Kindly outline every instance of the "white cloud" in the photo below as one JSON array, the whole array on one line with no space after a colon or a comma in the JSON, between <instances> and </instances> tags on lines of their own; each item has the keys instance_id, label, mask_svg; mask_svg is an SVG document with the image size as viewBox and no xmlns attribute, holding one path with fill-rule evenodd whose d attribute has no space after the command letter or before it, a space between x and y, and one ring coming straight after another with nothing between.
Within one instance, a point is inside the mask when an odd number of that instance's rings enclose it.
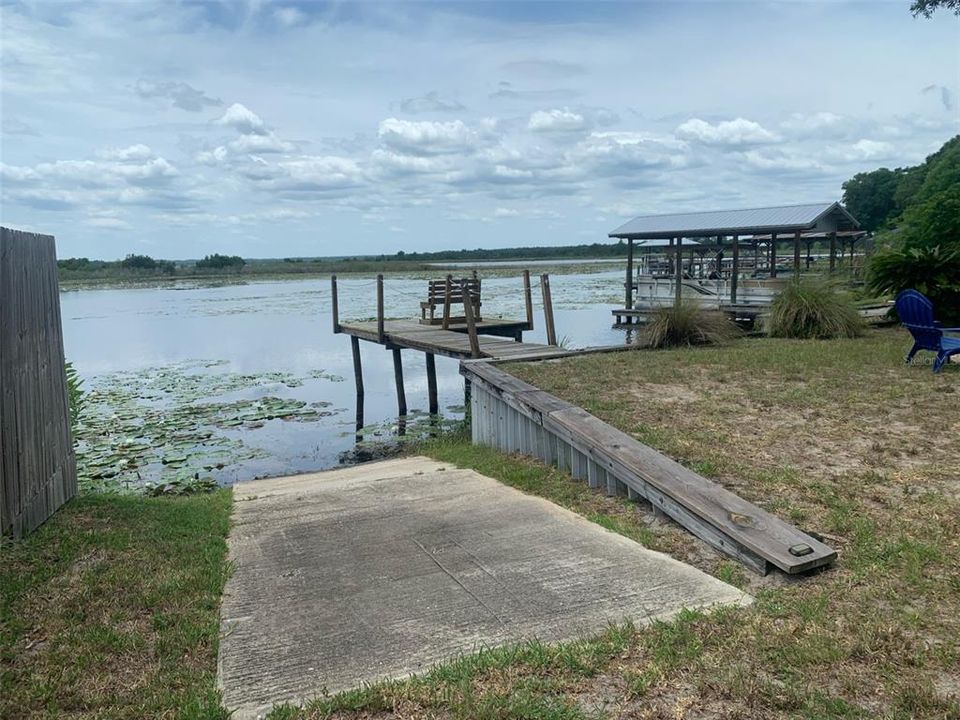
<instances>
[{"instance_id":1,"label":"white cloud","mask_svg":"<svg viewBox=\"0 0 960 720\"><path fill-rule=\"evenodd\" d=\"M234 151L240 153L260 154L267 153L289 153L295 150L296 146L289 142L279 139L272 131L262 135L246 134L229 143L229 148Z\"/></svg>"},{"instance_id":2,"label":"white cloud","mask_svg":"<svg viewBox=\"0 0 960 720\"><path fill-rule=\"evenodd\" d=\"M216 166L224 164L228 158L228 152L226 147L219 146L214 149L209 151L202 151L196 154L195 159L198 163L211 166Z\"/></svg>"},{"instance_id":3,"label":"white cloud","mask_svg":"<svg viewBox=\"0 0 960 720\"><path fill-rule=\"evenodd\" d=\"M108 148L99 152L98 155L103 158L111 160L126 161L140 161L147 160L153 157L154 153L149 146L142 144L136 144L123 148Z\"/></svg>"},{"instance_id":4,"label":"white cloud","mask_svg":"<svg viewBox=\"0 0 960 720\"><path fill-rule=\"evenodd\" d=\"M384 145L402 153L420 155L469 152L475 149L479 142L478 134L469 128L460 120L445 122L421 121L410 121L393 118L387 118L379 124L378 137Z\"/></svg>"},{"instance_id":5,"label":"white cloud","mask_svg":"<svg viewBox=\"0 0 960 720\"><path fill-rule=\"evenodd\" d=\"M217 121L217 124L231 127L243 134L252 134L263 135L267 133L266 127L262 119L256 114L240 103L233 103Z\"/></svg>"},{"instance_id":6,"label":"white cloud","mask_svg":"<svg viewBox=\"0 0 960 720\"><path fill-rule=\"evenodd\" d=\"M851 145L847 146L836 146L829 148L828 154L832 158L842 162L877 161L888 159L894 154L894 146L890 143L883 141L876 141L868 139L862 139Z\"/></svg>"},{"instance_id":7,"label":"white cloud","mask_svg":"<svg viewBox=\"0 0 960 720\"><path fill-rule=\"evenodd\" d=\"M713 124L698 118L693 118L679 125L674 133L679 139L708 146L724 148L738 148L777 142L779 138L773 133L767 130L757 123L743 118L738 118Z\"/></svg>"},{"instance_id":8,"label":"white cloud","mask_svg":"<svg viewBox=\"0 0 960 720\"><path fill-rule=\"evenodd\" d=\"M544 133L556 132L565 133L583 131L587 129L589 124L583 115L565 108L545 111L540 110L531 114L527 126L530 131Z\"/></svg>"},{"instance_id":9,"label":"white cloud","mask_svg":"<svg viewBox=\"0 0 960 720\"><path fill-rule=\"evenodd\" d=\"M756 150L749 150L744 153L744 157L748 165L758 170L776 173L819 173L823 171L823 167L820 162L808 154L780 151L772 153L766 153Z\"/></svg>"},{"instance_id":10,"label":"white cloud","mask_svg":"<svg viewBox=\"0 0 960 720\"><path fill-rule=\"evenodd\" d=\"M507 208L499 207L494 210L494 217L499 218L504 218L517 217L521 214L518 210Z\"/></svg>"}]
</instances>

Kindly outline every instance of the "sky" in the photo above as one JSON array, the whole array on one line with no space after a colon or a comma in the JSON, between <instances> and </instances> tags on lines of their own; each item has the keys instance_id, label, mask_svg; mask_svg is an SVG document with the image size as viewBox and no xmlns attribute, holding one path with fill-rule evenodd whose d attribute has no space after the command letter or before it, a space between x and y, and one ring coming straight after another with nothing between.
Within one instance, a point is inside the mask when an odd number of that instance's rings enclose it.
<instances>
[{"instance_id":1,"label":"sky","mask_svg":"<svg viewBox=\"0 0 960 720\"><path fill-rule=\"evenodd\" d=\"M180 260L218 252L249 257L336 256L467 248L607 242L606 233L635 215L840 200L842 182L857 172L916 164L960 131L960 18L942 10L929 20L910 16L908 0L857 2L351 2L159 0L67 3L0 0L1 82L0 223L57 236L59 256L116 259L133 252Z\"/></svg>"}]
</instances>

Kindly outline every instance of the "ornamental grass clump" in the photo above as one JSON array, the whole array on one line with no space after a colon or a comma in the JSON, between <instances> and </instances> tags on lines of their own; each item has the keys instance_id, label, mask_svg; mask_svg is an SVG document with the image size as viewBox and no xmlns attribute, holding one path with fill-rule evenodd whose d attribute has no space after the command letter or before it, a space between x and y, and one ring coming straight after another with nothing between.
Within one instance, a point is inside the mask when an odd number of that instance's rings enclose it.
<instances>
[{"instance_id":1,"label":"ornamental grass clump","mask_svg":"<svg viewBox=\"0 0 960 720\"><path fill-rule=\"evenodd\" d=\"M765 330L770 337L809 339L855 338L863 333L864 323L850 297L827 282L797 277L789 283L773 300L768 317L764 324Z\"/></svg>"},{"instance_id":2,"label":"ornamental grass clump","mask_svg":"<svg viewBox=\"0 0 960 720\"><path fill-rule=\"evenodd\" d=\"M642 342L652 348L720 344L730 341L742 334L740 328L720 311L705 309L690 301L682 301L674 306L658 308L644 328L641 337Z\"/></svg>"}]
</instances>

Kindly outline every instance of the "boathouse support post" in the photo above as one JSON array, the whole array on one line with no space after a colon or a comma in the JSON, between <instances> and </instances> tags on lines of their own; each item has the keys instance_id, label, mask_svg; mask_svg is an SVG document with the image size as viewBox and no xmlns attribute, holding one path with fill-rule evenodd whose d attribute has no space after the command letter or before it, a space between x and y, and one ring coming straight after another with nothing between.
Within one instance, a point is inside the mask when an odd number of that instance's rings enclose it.
<instances>
[{"instance_id":1,"label":"boathouse support post","mask_svg":"<svg viewBox=\"0 0 960 720\"><path fill-rule=\"evenodd\" d=\"M769 273L771 278L777 278L777 233L771 233L770 248Z\"/></svg>"},{"instance_id":2,"label":"boathouse support post","mask_svg":"<svg viewBox=\"0 0 960 720\"><path fill-rule=\"evenodd\" d=\"M557 342L552 304L552 297L550 287L550 282L548 273L541 275L541 285L545 319L545 328L548 345L556 346Z\"/></svg>"},{"instance_id":3,"label":"boathouse support post","mask_svg":"<svg viewBox=\"0 0 960 720\"><path fill-rule=\"evenodd\" d=\"M452 277L449 273L445 279L445 289L443 313L442 326L443 330L448 330L449 326L451 309Z\"/></svg>"},{"instance_id":4,"label":"boathouse support post","mask_svg":"<svg viewBox=\"0 0 960 720\"><path fill-rule=\"evenodd\" d=\"M682 238L678 237L675 239L674 262L675 290L675 295L674 304L677 305L681 302L682 288L682 277L683 273L682 266Z\"/></svg>"},{"instance_id":5,"label":"boathouse support post","mask_svg":"<svg viewBox=\"0 0 960 720\"><path fill-rule=\"evenodd\" d=\"M625 309L630 310L633 308L633 274L634 256L633 239L627 238L627 260L625 278ZM632 324L632 317L628 315L624 320L626 324Z\"/></svg>"},{"instance_id":6,"label":"boathouse support post","mask_svg":"<svg viewBox=\"0 0 960 720\"><path fill-rule=\"evenodd\" d=\"M428 391L428 413L435 416L438 412L437 381L436 375L435 355L432 353L426 353L426 368Z\"/></svg>"},{"instance_id":7,"label":"boathouse support post","mask_svg":"<svg viewBox=\"0 0 960 720\"><path fill-rule=\"evenodd\" d=\"M753 244L753 270L754 274L758 271L760 266L759 255L759 241L755 238L752 240Z\"/></svg>"},{"instance_id":8,"label":"boathouse support post","mask_svg":"<svg viewBox=\"0 0 960 720\"><path fill-rule=\"evenodd\" d=\"M733 245L732 250L732 270L730 288L730 300L732 305L737 304L737 297L739 274L739 235L733 235L732 240Z\"/></svg>"},{"instance_id":9,"label":"boathouse support post","mask_svg":"<svg viewBox=\"0 0 960 720\"><path fill-rule=\"evenodd\" d=\"M799 230L794 233L794 252L793 267L794 275L800 275L801 255L801 233Z\"/></svg>"},{"instance_id":10,"label":"boathouse support post","mask_svg":"<svg viewBox=\"0 0 960 720\"><path fill-rule=\"evenodd\" d=\"M836 232L831 232L829 236L829 241L830 245L829 250L830 257L829 258L829 269L832 273L835 269L836 263L836 241L837 239Z\"/></svg>"},{"instance_id":11,"label":"boathouse support post","mask_svg":"<svg viewBox=\"0 0 960 720\"><path fill-rule=\"evenodd\" d=\"M377 327L378 343L384 344L384 298L383 275L378 273L377 278Z\"/></svg>"},{"instance_id":12,"label":"boathouse support post","mask_svg":"<svg viewBox=\"0 0 960 720\"><path fill-rule=\"evenodd\" d=\"M524 294L526 317L526 330L531 332L534 328L532 293L530 275L529 269L525 269L523 272Z\"/></svg>"},{"instance_id":13,"label":"boathouse support post","mask_svg":"<svg viewBox=\"0 0 960 720\"><path fill-rule=\"evenodd\" d=\"M336 334L340 333L341 329L339 322L338 291L337 278L335 274L331 276L331 292L332 314L332 325L333 333Z\"/></svg>"},{"instance_id":14,"label":"boathouse support post","mask_svg":"<svg viewBox=\"0 0 960 720\"><path fill-rule=\"evenodd\" d=\"M474 314L473 298L468 285L466 281L461 280L461 289L471 352L472 358L479 358L481 355Z\"/></svg>"},{"instance_id":15,"label":"boathouse support post","mask_svg":"<svg viewBox=\"0 0 960 720\"><path fill-rule=\"evenodd\" d=\"M394 347L392 351L398 406L398 415L403 416L407 415L407 407L405 395L401 352L400 348Z\"/></svg>"}]
</instances>

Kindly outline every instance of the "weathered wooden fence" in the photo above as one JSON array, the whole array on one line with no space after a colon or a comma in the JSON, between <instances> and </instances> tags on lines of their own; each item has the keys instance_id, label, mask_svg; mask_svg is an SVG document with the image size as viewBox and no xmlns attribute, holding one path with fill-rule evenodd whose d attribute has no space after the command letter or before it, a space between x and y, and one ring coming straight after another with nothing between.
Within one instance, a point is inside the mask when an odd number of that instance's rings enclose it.
<instances>
[{"instance_id":1,"label":"weathered wooden fence","mask_svg":"<svg viewBox=\"0 0 960 720\"><path fill-rule=\"evenodd\" d=\"M54 237L0 228L0 534L17 538L35 529L77 492L76 470L70 426Z\"/></svg>"},{"instance_id":2,"label":"weathered wooden fence","mask_svg":"<svg viewBox=\"0 0 960 720\"><path fill-rule=\"evenodd\" d=\"M534 456L588 482L590 487L606 489L607 494L642 499L714 547L762 574L775 566L787 573L798 573L832 562L838 553L816 539L713 482L697 474L579 408L518 379L485 361L462 361L461 373L471 384L471 422L473 443L495 447L502 451Z\"/></svg>"}]
</instances>

